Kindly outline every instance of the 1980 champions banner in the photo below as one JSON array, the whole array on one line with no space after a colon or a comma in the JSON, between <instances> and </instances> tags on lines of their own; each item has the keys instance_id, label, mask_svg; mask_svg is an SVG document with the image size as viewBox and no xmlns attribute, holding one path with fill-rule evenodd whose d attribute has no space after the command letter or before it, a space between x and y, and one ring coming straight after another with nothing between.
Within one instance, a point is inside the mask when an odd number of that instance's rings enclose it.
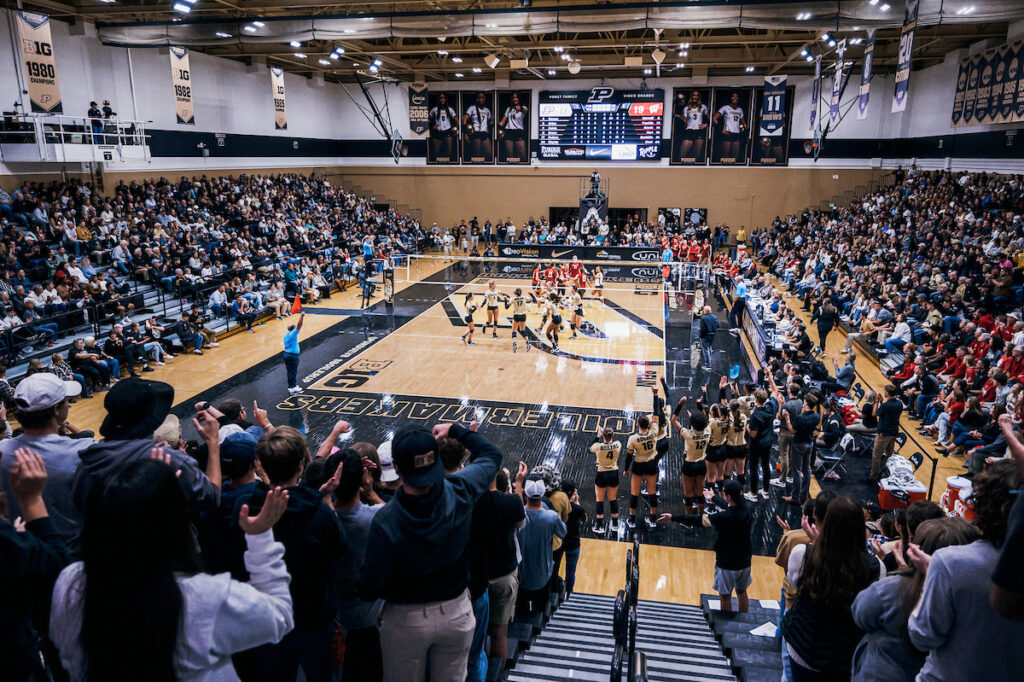
<instances>
[{"instance_id":1,"label":"1980 champions banner","mask_svg":"<svg viewBox=\"0 0 1024 682\"><path fill-rule=\"evenodd\" d=\"M15 14L26 76L26 82L32 111L42 113L62 113L62 106L60 93L56 75L49 19L47 15L32 12L18 11Z\"/></svg>"}]
</instances>

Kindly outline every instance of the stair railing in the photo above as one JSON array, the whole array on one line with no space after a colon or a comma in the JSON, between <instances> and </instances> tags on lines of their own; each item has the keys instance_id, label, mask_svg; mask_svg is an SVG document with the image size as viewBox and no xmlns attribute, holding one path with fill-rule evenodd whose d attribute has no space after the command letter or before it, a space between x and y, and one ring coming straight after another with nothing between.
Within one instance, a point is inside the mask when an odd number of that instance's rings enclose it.
<instances>
[{"instance_id":1,"label":"stair railing","mask_svg":"<svg viewBox=\"0 0 1024 682\"><path fill-rule=\"evenodd\" d=\"M648 682L648 678L647 661L645 653L641 651L636 651L633 657L632 664L632 670L634 671L629 679L629 682Z\"/></svg>"},{"instance_id":2,"label":"stair railing","mask_svg":"<svg viewBox=\"0 0 1024 682\"><path fill-rule=\"evenodd\" d=\"M621 682L623 662L625 660L627 668L627 681L646 680L646 660L642 652L636 652L637 613L639 582L639 538L635 534L632 548L628 549L626 555L626 577L624 589L619 591L614 604L613 623L613 635L617 644L613 655L610 676L611 682ZM642 662L643 677L636 678L638 662Z\"/></svg>"}]
</instances>

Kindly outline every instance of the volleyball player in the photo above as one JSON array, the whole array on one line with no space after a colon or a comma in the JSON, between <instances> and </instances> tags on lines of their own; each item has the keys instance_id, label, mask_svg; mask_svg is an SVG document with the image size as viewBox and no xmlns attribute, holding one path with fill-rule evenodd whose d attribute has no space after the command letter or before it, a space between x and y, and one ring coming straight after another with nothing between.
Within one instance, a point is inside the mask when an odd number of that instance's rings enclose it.
<instances>
[{"instance_id":1,"label":"volleyball player","mask_svg":"<svg viewBox=\"0 0 1024 682\"><path fill-rule=\"evenodd\" d=\"M718 493L719 486L724 477L725 465L728 453L726 443L728 434L731 430L731 414L727 407L717 403L710 406L710 421L709 425L710 439L707 448L707 475L706 480L712 490Z\"/></svg>"},{"instance_id":2,"label":"volleyball player","mask_svg":"<svg viewBox=\"0 0 1024 682\"><path fill-rule=\"evenodd\" d=\"M709 116L709 109L701 100L701 93L697 90L693 90L681 114L675 114L683 119L684 128L679 150L679 161L691 159L701 163L704 159L704 149Z\"/></svg>"},{"instance_id":3,"label":"volleyball player","mask_svg":"<svg viewBox=\"0 0 1024 682\"><path fill-rule=\"evenodd\" d=\"M603 304L604 302L603 294L604 282L604 274L603 269L598 265L595 269L593 281L594 283L593 288L594 294L598 301Z\"/></svg>"},{"instance_id":4,"label":"volleyball player","mask_svg":"<svg viewBox=\"0 0 1024 682\"><path fill-rule=\"evenodd\" d=\"M492 334L493 338L498 338L497 329L499 314L499 303L501 303L503 297L507 300L507 296L498 291L496 287L496 282L492 280L489 284L488 288L484 295L486 303L486 310L487 320L483 329L483 333L486 334L488 327L492 327Z\"/></svg>"},{"instance_id":5,"label":"volleyball player","mask_svg":"<svg viewBox=\"0 0 1024 682\"><path fill-rule=\"evenodd\" d=\"M513 342L513 353L517 352L518 348L518 343L516 339L517 331L521 334L526 343L526 351L529 352L531 345L530 341L526 338L526 321L528 304L521 288L514 289L514 297L510 299L505 298L505 306L507 310L511 306L513 310L512 336Z\"/></svg>"},{"instance_id":6,"label":"volleyball player","mask_svg":"<svg viewBox=\"0 0 1024 682\"><path fill-rule=\"evenodd\" d=\"M543 298L543 272L541 264L537 263L533 271L531 278L532 291L531 296L531 302L539 305L539 299Z\"/></svg>"},{"instance_id":7,"label":"volleyball player","mask_svg":"<svg viewBox=\"0 0 1024 682\"><path fill-rule=\"evenodd\" d=\"M430 128L431 146L435 162L439 158L452 159L458 127L457 113L448 103L447 94L441 92L438 96L437 105L429 110L428 115Z\"/></svg>"},{"instance_id":8,"label":"volleyball player","mask_svg":"<svg viewBox=\"0 0 1024 682\"><path fill-rule=\"evenodd\" d=\"M570 272L568 263L564 263L559 267L557 269L557 275L558 293L560 297L564 297L566 294L566 287L567 283L570 279Z\"/></svg>"},{"instance_id":9,"label":"volleyball player","mask_svg":"<svg viewBox=\"0 0 1024 682\"><path fill-rule=\"evenodd\" d=\"M464 305L466 312L464 319L468 327L468 331L461 338L466 345L475 345L472 340L472 336L475 328L473 317L473 313L478 309L474 301L472 292L465 295Z\"/></svg>"},{"instance_id":10,"label":"volleyball player","mask_svg":"<svg viewBox=\"0 0 1024 682\"><path fill-rule=\"evenodd\" d=\"M695 513L703 513L704 502L703 491L707 470L706 456L711 437L708 417L702 408L695 412L688 412L689 427L683 427L677 415L673 415L672 423L684 438L684 460L682 468L682 484L684 492L686 513L690 513L691 506ZM683 407L686 401L685 397L680 400L679 408Z\"/></svg>"},{"instance_id":11,"label":"volleyball player","mask_svg":"<svg viewBox=\"0 0 1024 682\"><path fill-rule=\"evenodd\" d=\"M741 141L741 136L747 127L744 110L740 106L740 96L738 92L731 92L729 103L719 108L714 117L715 125L721 125L721 135L719 139L719 161L725 163L736 163L740 161Z\"/></svg>"},{"instance_id":12,"label":"volleyball player","mask_svg":"<svg viewBox=\"0 0 1024 682\"><path fill-rule=\"evenodd\" d=\"M657 488L659 473L657 446L657 440L660 430L657 418L644 414L637 418L638 431L629 437L627 444L627 456L630 462L629 469L631 473L630 486L630 514L625 524L631 529L635 529L636 509L642 486L646 484L648 502L650 507L650 515L644 519L649 528L654 528L656 523L658 499Z\"/></svg>"},{"instance_id":13,"label":"volleyball player","mask_svg":"<svg viewBox=\"0 0 1024 682\"><path fill-rule=\"evenodd\" d=\"M466 148L465 152L467 161L482 159L486 162L493 162L491 126L493 121L493 116L491 108L487 106L487 95L483 92L477 92L475 103L467 108L463 120L463 126Z\"/></svg>"},{"instance_id":14,"label":"volleyball player","mask_svg":"<svg viewBox=\"0 0 1024 682\"><path fill-rule=\"evenodd\" d=\"M568 271L569 279L574 286L577 284L581 272L583 268L583 264L578 261L578 257L574 255L571 262L568 265Z\"/></svg>"},{"instance_id":15,"label":"volleyball player","mask_svg":"<svg viewBox=\"0 0 1024 682\"><path fill-rule=\"evenodd\" d=\"M726 460L724 474L725 478L733 477L742 482L745 470L745 463L748 455L747 434L748 415L743 412L740 401L734 399L729 404L729 408L731 420L731 425L726 438Z\"/></svg>"},{"instance_id":16,"label":"volleyball player","mask_svg":"<svg viewBox=\"0 0 1024 682\"><path fill-rule=\"evenodd\" d=\"M582 326L584 314L582 294L582 289L574 286L573 291L569 300L570 304L568 307L573 311L570 323L572 333L570 340L577 339L577 330Z\"/></svg>"},{"instance_id":17,"label":"volleyball player","mask_svg":"<svg viewBox=\"0 0 1024 682\"><path fill-rule=\"evenodd\" d=\"M618 506L617 497L620 479L619 478L618 462L621 452L621 442L614 439L615 434L613 429L607 427L602 428L598 426L597 431L598 435L589 449L596 456L597 464L597 472L595 478L595 498L596 516L592 531L597 535L605 534L604 517L604 502L607 497L609 503L611 514L610 530L614 533L618 531Z\"/></svg>"},{"instance_id":18,"label":"volleyball player","mask_svg":"<svg viewBox=\"0 0 1024 682\"><path fill-rule=\"evenodd\" d=\"M501 119L498 123L498 127L502 132L502 136L506 162L511 158L517 159L521 163L527 158L526 137L525 131L527 107L521 103L519 93L512 93L510 105L506 109Z\"/></svg>"},{"instance_id":19,"label":"volleyball player","mask_svg":"<svg viewBox=\"0 0 1024 682\"><path fill-rule=\"evenodd\" d=\"M544 332L555 351L559 350L558 345L558 333L561 329L562 319L561 313L562 309L562 304L560 298L556 292L551 292L546 302L546 307L542 323L546 325Z\"/></svg>"}]
</instances>

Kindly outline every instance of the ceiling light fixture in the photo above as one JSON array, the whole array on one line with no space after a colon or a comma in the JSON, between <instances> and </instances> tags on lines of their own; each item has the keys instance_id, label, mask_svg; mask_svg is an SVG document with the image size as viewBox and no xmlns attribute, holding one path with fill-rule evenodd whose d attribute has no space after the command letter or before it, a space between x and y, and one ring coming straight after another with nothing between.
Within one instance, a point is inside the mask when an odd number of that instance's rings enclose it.
<instances>
[{"instance_id":1,"label":"ceiling light fixture","mask_svg":"<svg viewBox=\"0 0 1024 682\"><path fill-rule=\"evenodd\" d=\"M451 61L455 63L462 63L463 61L462 57L457 56L453 56Z\"/></svg>"},{"instance_id":2,"label":"ceiling light fixture","mask_svg":"<svg viewBox=\"0 0 1024 682\"><path fill-rule=\"evenodd\" d=\"M805 21L811 18L812 14L809 12L799 12L796 16L796 21Z\"/></svg>"},{"instance_id":3,"label":"ceiling light fixture","mask_svg":"<svg viewBox=\"0 0 1024 682\"><path fill-rule=\"evenodd\" d=\"M653 72L653 70L649 67L644 69L644 75L651 75Z\"/></svg>"},{"instance_id":4,"label":"ceiling light fixture","mask_svg":"<svg viewBox=\"0 0 1024 682\"><path fill-rule=\"evenodd\" d=\"M883 4L878 8L883 12L888 12L890 9L890 5L888 4Z\"/></svg>"},{"instance_id":5,"label":"ceiling light fixture","mask_svg":"<svg viewBox=\"0 0 1024 682\"><path fill-rule=\"evenodd\" d=\"M809 62L813 62L814 61L814 57L809 54L805 56L805 61Z\"/></svg>"},{"instance_id":6,"label":"ceiling light fixture","mask_svg":"<svg viewBox=\"0 0 1024 682\"><path fill-rule=\"evenodd\" d=\"M860 37L856 37L848 40L849 45L857 45L862 44L864 38Z\"/></svg>"},{"instance_id":7,"label":"ceiling light fixture","mask_svg":"<svg viewBox=\"0 0 1024 682\"><path fill-rule=\"evenodd\" d=\"M550 69L547 71L547 75L551 76L555 76L556 75L556 71L552 69Z\"/></svg>"},{"instance_id":8,"label":"ceiling light fixture","mask_svg":"<svg viewBox=\"0 0 1024 682\"><path fill-rule=\"evenodd\" d=\"M382 61L378 58L374 58L372 61L372 66L374 66L378 67L382 66Z\"/></svg>"},{"instance_id":9,"label":"ceiling light fixture","mask_svg":"<svg viewBox=\"0 0 1024 682\"><path fill-rule=\"evenodd\" d=\"M444 50L438 50L437 53L440 56L446 56L449 54L448 51Z\"/></svg>"},{"instance_id":10,"label":"ceiling light fixture","mask_svg":"<svg viewBox=\"0 0 1024 682\"><path fill-rule=\"evenodd\" d=\"M265 26L265 23L259 20L255 20L251 22L253 26L258 27L256 28L261 28Z\"/></svg>"},{"instance_id":11,"label":"ceiling light fixture","mask_svg":"<svg viewBox=\"0 0 1024 682\"><path fill-rule=\"evenodd\" d=\"M569 73L575 75L579 73L582 67L582 63L578 60L574 60L569 63L568 68Z\"/></svg>"},{"instance_id":12,"label":"ceiling light fixture","mask_svg":"<svg viewBox=\"0 0 1024 682\"><path fill-rule=\"evenodd\" d=\"M479 67L473 67L473 69L472 69L474 73L481 73L482 71L483 70Z\"/></svg>"},{"instance_id":13,"label":"ceiling light fixture","mask_svg":"<svg viewBox=\"0 0 1024 682\"><path fill-rule=\"evenodd\" d=\"M302 42L294 40L289 43L290 46L294 48L298 48L302 46Z\"/></svg>"},{"instance_id":14,"label":"ceiling light fixture","mask_svg":"<svg viewBox=\"0 0 1024 682\"><path fill-rule=\"evenodd\" d=\"M827 43L831 40L831 36L827 33L823 33L820 38L821 41Z\"/></svg>"},{"instance_id":15,"label":"ceiling light fixture","mask_svg":"<svg viewBox=\"0 0 1024 682\"><path fill-rule=\"evenodd\" d=\"M679 50L677 53L677 57L683 58L688 56L688 50Z\"/></svg>"},{"instance_id":16,"label":"ceiling light fixture","mask_svg":"<svg viewBox=\"0 0 1024 682\"><path fill-rule=\"evenodd\" d=\"M306 59L307 55L303 53L297 52L295 52L294 55L297 58L302 59Z\"/></svg>"},{"instance_id":17,"label":"ceiling light fixture","mask_svg":"<svg viewBox=\"0 0 1024 682\"><path fill-rule=\"evenodd\" d=\"M464 74L460 72L456 72L455 75L456 78L463 78L464 76Z\"/></svg>"},{"instance_id":18,"label":"ceiling light fixture","mask_svg":"<svg viewBox=\"0 0 1024 682\"><path fill-rule=\"evenodd\" d=\"M964 6L958 9L956 12L957 15L962 16L968 15L973 13L977 9L973 6Z\"/></svg>"},{"instance_id":19,"label":"ceiling light fixture","mask_svg":"<svg viewBox=\"0 0 1024 682\"><path fill-rule=\"evenodd\" d=\"M322 65L328 66L332 63L328 60L322 59L318 59L318 63Z\"/></svg>"},{"instance_id":20,"label":"ceiling light fixture","mask_svg":"<svg viewBox=\"0 0 1024 682\"><path fill-rule=\"evenodd\" d=\"M564 51L564 48L560 46L555 46L553 49L554 52L560 53Z\"/></svg>"},{"instance_id":21,"label":"ceiling light fixture","mask_svg":"<svg viewBox=\"0 0 1024 682\"><path fill-rule=\"evenodd\" d=\"M256 32L257 28L251 25L246 25L243 30L251 33Z\"/></svg>"},{"instance_id":22,"label":"ceiling light fixture","mask_svg":"<svg viewBox=\"0 0 1024 682\"><path fill-rule=\"evenodd\" d=\"M218 31L217 33L216 31L216 36L222 38L231 38L232 34L224 32Z\"/></svg>"},{"instance_id":23,"label":"ceiling light fixture","mask_svg":"<svg viewBox=\"0 0 1024 682\"><path fill-rule=\"evenodd\" d=\"M690 48L690 43L688 42L681 42L679 45L679 49L682 50L686 50Z\"/></svg>"},{"instance_id":24,"label":"ceiling light fixture","mask_svg":"<svg viewBox=\"0 0 1024 682\"><path fill-rule=\"evenodd\" d=\"M191 13L192 6L185 2L180 1L175 3L171 6L173 10L186 14Z\"/></svg>"},{"instance_id":25,"label":"ceiling light fixture","mask_svg":"<svg viewBox=\"0 0 1024 682\"><path fill-rule=\"evenodd\" d=\"M332 53L328 57L332 60L338 60L341 56L336 53Z\"/></svg>"},{"instance_id":26,"label":"ceiling light fixture","mask_svg":"<svg viewBox=\"0 0 1024 682\"><path fill-rule=\"evenodd\" d=\"M340 46L336 46L334 49L334 53L340 55L345 53L345 48L344 48Z\"/></svg>"},{"instance_id":27,"label":"ceiling light fixture","mask_svg":"<svg viewBox=\"0 0 1024 682\"><path fill-rule=\"evenodd\" d=\"M755 67L753 66L748 66L747 65L746 70L747 73L751 73L755 71Z\"/></svg>"}]
</instances>

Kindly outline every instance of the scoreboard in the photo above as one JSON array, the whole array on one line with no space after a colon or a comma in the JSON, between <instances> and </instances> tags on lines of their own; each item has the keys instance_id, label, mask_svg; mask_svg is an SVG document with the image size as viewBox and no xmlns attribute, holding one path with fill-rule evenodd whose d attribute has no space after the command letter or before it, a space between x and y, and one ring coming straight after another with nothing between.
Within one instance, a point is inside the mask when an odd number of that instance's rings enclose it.
<instances>
[{"instance_id":1,"label":"scoreboard","mask_svg":"<svg viewBox=\"0 0 1024 682\"><path fill-rule=\"evenodd\" d=\"M618 90L609 86L598 86L589 90L577 91L541 91L538 106L538 112L540 159L621 161L654 160L660 159L664 105L664 90Z\"/></svg>"}]
</instances>

